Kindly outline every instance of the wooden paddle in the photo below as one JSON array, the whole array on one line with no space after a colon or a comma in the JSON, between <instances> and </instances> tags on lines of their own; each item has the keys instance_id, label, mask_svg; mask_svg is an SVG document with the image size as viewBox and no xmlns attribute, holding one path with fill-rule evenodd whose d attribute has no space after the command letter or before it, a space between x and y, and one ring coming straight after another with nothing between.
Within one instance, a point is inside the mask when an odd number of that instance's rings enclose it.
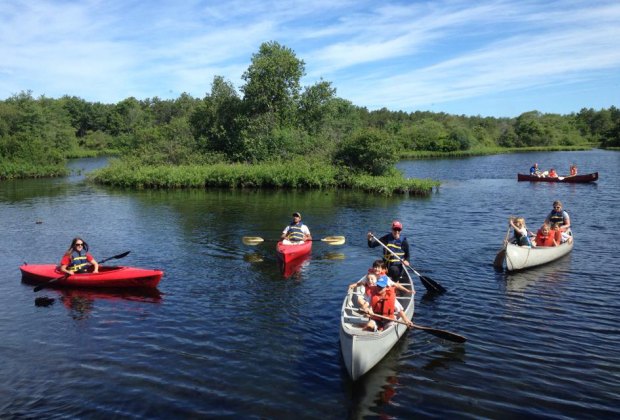
<instances>
[{"instance_id":1,"label":"wooden paddle","mask_svg":"<svg viewBox=\"0 0 620 420\"><path fill-rule=\"evenodd\" d=\"M497 252L493 265L494 267L499 269L503 268L503 262L505 257L506 249L510 233L510 225L509 225L503 244L502 248Z\"/></svg>"},{"instance_id":2,"label":"wooden paddle","mask_svg":"<svg viewBox=\"0 0 620 420\"><path fill-rule=\"evenodd\" d=\"M425 288L431 293L444 293L448 290L442 286L438 283L429 277L423 276L416 271L413 267L404 264L402 258L396 254L389 248L384 244L375 236L371 232L371 237L380 244L380 245L403 263L403 266L410 269L413 273L417 275Z\"/></svg>"},{"instance_id":3,"label":"wooden paddle","mask_svg":"<svg viewBox=\"0 0 620 420\"><path fill-rule=\"evenodd\" d=\"M459 343L464 343L467 339L460 335L447 331L419 325L412 323L410 328L417 329L424 331L428 333L436 336L440 338ZM380 315L372 313L372 316L380 318L394 322L402 324L407 325L407 323L401 320L393 319ZM365 313L358 310L357 313L363 313L370 316L370 315Z\"/></svg>"},{"instance_id":4,"label":"wooden paddle","mask_svg":"<svg viewBox=\"0 0 620 420\"><path fill-rule=\"evenodd\" d=\"M66 278L69 277L69 274L63 274L65 275L50 280L40 285L35 287L32 292L37 292L44 288L45 288L58 281ZM114 259L118 259L123 258L128 255L131 251L125 251L127 252L110 257L104 259L100 261L99 260L99 264L102 264L107 261Z\"/></svg>"},{"instance_id":5,"label":"wooden paddle","mask_svg":"<svg viewBox=\"0 0 620 420\"><path fill-rule=\"evenodd\" d=\"M328 236L321 239L312 239L309 241L318 241L325 242L330 245L343 245L346 240L344 236ZM246 245L257 245L261 243L266 241L273 242L277 242L282 239L268 239L266 240L261 237L245 236L242 238L242 242Z\"/></svg>"}]
</instances>

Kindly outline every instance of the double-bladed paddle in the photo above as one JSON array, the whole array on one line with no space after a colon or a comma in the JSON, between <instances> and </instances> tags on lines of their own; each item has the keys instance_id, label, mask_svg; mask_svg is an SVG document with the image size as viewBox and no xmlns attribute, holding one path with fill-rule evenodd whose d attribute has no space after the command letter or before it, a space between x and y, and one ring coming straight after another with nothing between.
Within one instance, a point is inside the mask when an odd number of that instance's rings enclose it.
<instances>
[{"instance_id":1,"label":"double-bladed paddle","mask_svg":"<svg viewBox=\"0 0 620 420\"><path fill-rule=\"evenodd\" d=\"M318 241L325 242L330 245L343 245L345 242L345 236L328 236L321 239L312 239L308 241ZM277 242L282 239L268 239L266 240L261 237L245 236L242 238L242 242L246 245L257 245L261 243L266 241L273 242Z\"/></svg>"},{"instance_id":2,"label":"double-bladed paddle","mask_svg":"<svg viewBox=\"0 0 620 420\"><path fill-rule=\"evenodd\" d=\"M384 244L375 236L371 233L371 237L377 242L385 249L388 251L402 263L405 268L409 268L413 273L417 275L425 288L431 293L443 293L447 291L444 287L429 277L427 276L423 276L414 269L413 267L405 265L402 258L396 254L389 248Z\"/></svg>"},{"instance_id":3,"label":"double-bladed paddle","mask_svg":"<svg viewBox=\"0 0 620 420\"><path fill-rule=\"evenodd\" d=\"M418 329L443 339L459 343L464 343L467 339L460 335L447 331L429 327L418 325L412 322L411 324L411 328ZM363 313L370 316L376 317L401 324L408 325L406 322L399 320L386 317L381 315L375 314L370 315L358 310L358 313Z\"/></svg>"},{"instance_id":4,"label":"double-bladed paddle","mask_svg":"<svg viewBox=\"0 0 620 420\"><path fill-rule=\"evenodd\" d=\"M45 288L58 281L66 278L69 277L69 274L63 274L65 275L50 280L40 285L35 287L32 292L37 292L44 288ZM107 261L114 259L119 259L123 258L128 255L131 251L126 251L126 252L110 257L103 259L98 264L102 264Z\"/></svg>"}]
</instances>

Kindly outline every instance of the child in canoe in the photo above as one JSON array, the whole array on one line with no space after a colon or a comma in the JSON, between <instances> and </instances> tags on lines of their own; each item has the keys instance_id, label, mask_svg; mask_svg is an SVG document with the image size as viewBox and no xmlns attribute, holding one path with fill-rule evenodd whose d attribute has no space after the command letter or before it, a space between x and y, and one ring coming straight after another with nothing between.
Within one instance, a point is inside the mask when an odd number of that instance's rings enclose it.
<instances>
[{"instance_id":1,"label":"child in canoe","mask_svg":"<svg viewBox=\"0 0 620 420\"><path fill-rule=\"evenodd\" d=\"M514 241L517 245L531 247L531 243L528 231L525 223L525 219L522 217L514 217L509 220L509 225L513 228L514 234Z\"/></svg>"}]
</instances>

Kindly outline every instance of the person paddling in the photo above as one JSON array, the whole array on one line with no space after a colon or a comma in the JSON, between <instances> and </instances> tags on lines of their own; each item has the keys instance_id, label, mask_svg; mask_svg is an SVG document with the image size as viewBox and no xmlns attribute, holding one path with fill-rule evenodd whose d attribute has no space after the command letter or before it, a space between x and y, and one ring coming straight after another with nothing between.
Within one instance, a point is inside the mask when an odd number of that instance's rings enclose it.
<instances>
[{"instance_id":1,"label":"person paddling","mask_svg":"<svg viewBox=\"0 0 620 420\"><path fill-rule=\"evenodd\" d=\"M298 212L294 212L292 215L293 218L290 224L286 226L281 235L281 240L282 238L284 244L298 244L312 239L310 231L307 225L303 224L301 220L301 214Z\"/></svg>"},{"instance_id":2,"label":"person paddling","mask_svg":"<svg viewBox=\"0 0 620 420\"><path fill-rule=\"evenodd\" d=\"M89 249L88 245L81 237L75 237L72 241L70 246L62 257L60 264L60 271L70 275L77 273L83 273L88 272L91 265L93 266L92 272L98 273L99 267L98 263L88 251Z\"/></svg>"},{"instance_id":3,"label":"person paddling","mask_svg":"<svg viewBox=\"0 0 620 420\"><path fill-rule=\"evenodd\" d=\"M404 226L400 221L394 220L391 226L391 233L382 236L379 241L387 246L392 252L384 249L383 259L388 267L388 276L395 281L399 281L403 275L404 269L403 265L409 266L410 251L409 244L406 237L400 235ZM379 242L375 241L372 232L368 232L367 239L369 248L373 248L381 245Z\"/></svg>"}]
</instances>

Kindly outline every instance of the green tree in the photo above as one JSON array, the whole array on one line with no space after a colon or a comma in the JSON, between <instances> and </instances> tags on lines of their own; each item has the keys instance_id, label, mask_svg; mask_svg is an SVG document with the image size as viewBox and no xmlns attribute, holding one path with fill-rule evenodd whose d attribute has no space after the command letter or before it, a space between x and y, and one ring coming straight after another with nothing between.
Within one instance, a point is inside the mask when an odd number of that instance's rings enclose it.
<instances>
[{"instance_id":1,"label":"green tree","mask_svg":"<svg viewBox=\"0 0 620 420\"><path fill-rule=\"evenodd\" d=\"M323 127L326 120L329 116L331 112L330 103L335 98L336 89L332 87L330 82L321 80L315 84L304 89L299 102L298 116L298 120L307 132L314 134L319 133Z\"/></svg>"},{"instance_id":2,"label":"green tree","mask_svg":"<svg viewBox=\"0 0 620 420\"><path fill-rule=\"evenodd\" d=\"M357 132L339 146L334 157L334 162L336 165L343 166L354 172L361 172L373 175L383 175L393 168L393 165L398 161L399 151L399 144L392 136L388 136L385 132L372 128L368 128Z\"/></svg>"},{"instance_id":3,"label":"green tree","mask_svg":"<svg viewBox=\"0 0 620 420\"><path fill-rule=\"evenodd\" d=\"M245 82L241 89L244 95L243 99L248 115L252 117L264 114L273 114L275 123L284 126L294 121L300 93L300 79L305 75L305 65L303 61L298 59L292 50L274 41L261 44L258 53L253 55L250 66L242 77Z\"/></svg>"}]
</instances>

